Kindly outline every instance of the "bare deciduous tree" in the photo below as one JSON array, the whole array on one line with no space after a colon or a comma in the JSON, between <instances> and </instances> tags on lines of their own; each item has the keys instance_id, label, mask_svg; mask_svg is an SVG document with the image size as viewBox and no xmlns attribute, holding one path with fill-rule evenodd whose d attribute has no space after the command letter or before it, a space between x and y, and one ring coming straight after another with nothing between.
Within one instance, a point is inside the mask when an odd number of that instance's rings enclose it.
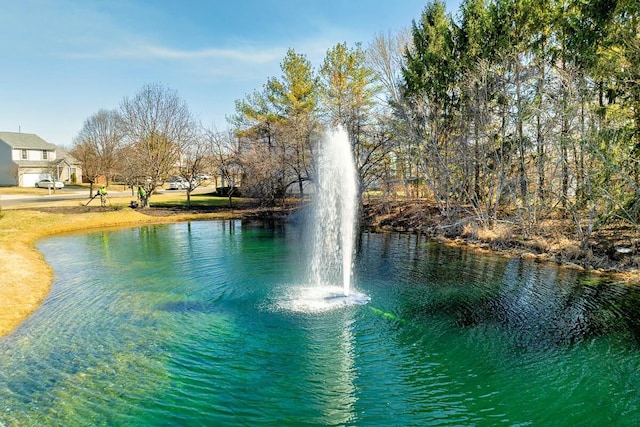
<instances>
[{"instance_id":1,"label":"bare deciduous tree","mask_svg":"<svg viewBox=\"0 0 640 427\"><path fill-rule=\"evenodd\" d=\"M141 201L143 207L147 207L149 199L157 188L163 184L175 169L179 166L180 156L195 137L196 127L191 113L186 103L178 96L176 91L164 87L158 84L145 85L133 98L125 98L121 105L121 124L127 146L132 147L130 161L145 180L140 184L145 188L146 196Z\"/></svg>"},{"instance_id":2,"label":"bare deciduous tree","mask_svg":"<svg viewBox=\"0 0 640 427\"><path fill-rule=\"evenodd\" d=\"M204 133L204 140L207 153L210 154L211 166L216 169L222 178L221 187L228 197L229 203L229 207L232 207L232 198L236 195L237 183L242 173L241 150L239 139L231 132L222 133L212 129L206 129Z\"/></svg>"},{"instance_id":3,"label":"bare deciduous tree","mask_svg":"<svg viewBox=\"0 0 640 427\"><path fill-rule=\"evenodd\" d=\"M93 195L93 185L102 175L109 182L118 169L119 152L123 136L119 124L119 119L116 111L100 110L85 121L82 128L74 140L74 147L70 153L81 162L84 172L83 174L90 182L89 197Z\"/></svg>"},{"instance_id":4,"label":"bare deciduous tree","mask_svg":"<svg viewBox=\"0 0 640 427\"><path fill-rule=\"evenodd\" d=\"M202 182L198 176L205 172L209 166L208 161L210 158L209 145L204 135L198 134L184 144L181 153L179 163L179 174L187 180L188 186L186 190L187 202L187 207L191 207L191 194Z\"/></svg>"}]
</instances>

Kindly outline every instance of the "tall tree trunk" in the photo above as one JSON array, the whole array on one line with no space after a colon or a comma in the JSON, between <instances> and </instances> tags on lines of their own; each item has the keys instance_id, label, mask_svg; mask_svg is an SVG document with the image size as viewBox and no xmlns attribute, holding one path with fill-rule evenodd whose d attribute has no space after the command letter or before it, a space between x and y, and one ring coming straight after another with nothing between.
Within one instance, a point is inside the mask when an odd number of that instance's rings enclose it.
<instances>
[{"instance_id":1,"label":"tall tree trunk","mask_svg":"<svg viewBox=\"0 0 640 427\"><path fill-rule=\"evenodd\" d=\"M481 194L480 183L480 140L479 130L481 123L480 111L479 86L476 81L474 87L475 91L474 104L475 102L474 121L474 199L478 201L478 202L482 200Z\"/></svg>"},{"instance_id":2,"label":"tall tree trunk","mask_svg":"<svg viewBox=\"0 0 640 427\"><path fill-rule=\"evenodd\" d=\"M561 204L563 212L563 216L567 216L568 202L569 176L568 153L567 143L569 130L568 119L566 116L566 112L563 112L563 116L562 121L560 137L561 167Z\"/></svg>"},{"instance_id":3,"label":"tall tree trunk","mask_svg":"<svg viewBox=\"0 0 640 427\"><path fill-rule=\"evenodd\" d=\"M543 58L541 58L539 64L539 72L537 82L536 129L536 162L538 178L537 193L537 201L540 207L544 207L546 195L545 182L545 139L543 131L543 126L542 111L544 103L545 89L546 66Z\"/></svg>"},{"instance_id":4,"label":"tall tree trunk","mask_svg":"<svg viewBox=\"0 0 640 427\"><path fill-rule=\"evenodd\" d=\"M528 189L525 158L526 158L526 150L524 138L523 124L523 120L522 116L523 112L522 100L521 77L521 68L519 60L516 55L515 63L516 99L518 113L517 114L517 135L519 154L519 183L521 200L523 205L527 207Z\"/></svg>"}]
</instances>

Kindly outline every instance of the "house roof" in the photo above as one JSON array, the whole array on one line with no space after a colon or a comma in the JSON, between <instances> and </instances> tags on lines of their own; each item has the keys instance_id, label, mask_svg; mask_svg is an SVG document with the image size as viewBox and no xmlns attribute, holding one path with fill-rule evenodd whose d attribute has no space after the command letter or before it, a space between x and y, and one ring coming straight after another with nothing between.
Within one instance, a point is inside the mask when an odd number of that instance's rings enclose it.
<instances>
[{"instance_id":1,"label":"house roof","mask_svg":"<svg viewBox=\"0 0 640 427\"><path fill-rule=\"evenodd\" d=\"M20 167L42 168L46 168L53 164L46 160L14 160L12 161Z\"/></svg>"},{"instance_id":2,"label":"house roof","mask_svg":"<svg viewBox=\"0 0 640 427\"><path fill-rule=\"evenodd\" d=\"M35 134L8 132L0 132L0 140L4 142L11 147L15 149L26 149L49 150L55 150L57 145L47 142Z\"/></svg>"},{"instance_id":3,"label":"house roof","mask_svg":"<svg viewBox=\"0 0 640 427\"><path fill-rule=\"evenodd\" d=\"M70 154L64 150L57 146L56 151L56 161L59 162L65 161L67 164L72 165L79 165L81 162Z\"/></svg>"}]
</instances>

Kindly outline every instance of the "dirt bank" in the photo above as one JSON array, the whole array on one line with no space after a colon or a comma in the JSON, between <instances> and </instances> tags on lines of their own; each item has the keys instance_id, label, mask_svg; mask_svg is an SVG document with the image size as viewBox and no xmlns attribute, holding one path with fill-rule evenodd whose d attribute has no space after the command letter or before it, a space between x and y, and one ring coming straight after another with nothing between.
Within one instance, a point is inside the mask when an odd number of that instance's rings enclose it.
<instances>
[{"instance_id":1,"label":"dirt bank","mask_svg":"<svg viewBox=\"0 0 640 427\"><path fill-rule=\"evenodd\" d=\"M535 260L554 263L572 268L589 270L598 273L614 274L618 277L627 281L640 283L640 234L635 229L624 224L611 225L599 229L593 233L587 245L582 246L576 238L577 233L571 219L550 218L540 221L537 233L524 236L522 229L515 221L503 220L489 225L482 222L467 212L457 212L444 217L434 205L421 201L384 201L376 200L364 202L362 221L363 225L379 231L392 231L416 233L422 234L449 244L463 245L479 250L495 252L507 256L518 256Z\"/></svg>"}]
</instances>

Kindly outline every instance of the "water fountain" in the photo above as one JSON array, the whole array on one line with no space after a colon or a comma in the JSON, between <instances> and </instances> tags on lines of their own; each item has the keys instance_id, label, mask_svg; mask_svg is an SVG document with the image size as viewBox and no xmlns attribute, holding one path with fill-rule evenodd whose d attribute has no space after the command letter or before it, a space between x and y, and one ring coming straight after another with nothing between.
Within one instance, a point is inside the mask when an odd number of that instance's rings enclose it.
<instances>
[{"instance_id":1,"label":"water fountain","mask_svg":"<svg viewBox=\"0 0 640 427\"><path fill-rule=\"evenodd\" d=\"M318 158L313 207L310 217L312 226L311 241L311 258L307 281L308 285L297 297L295 307L301 310L321 311L347 305L365 304L369 301L369 297L352 289L352 272L357 224L358 200L358 189L357 176L350 144L347 132L340 127L325 135L318 147Z\"/></svg>"}]
</instances>

